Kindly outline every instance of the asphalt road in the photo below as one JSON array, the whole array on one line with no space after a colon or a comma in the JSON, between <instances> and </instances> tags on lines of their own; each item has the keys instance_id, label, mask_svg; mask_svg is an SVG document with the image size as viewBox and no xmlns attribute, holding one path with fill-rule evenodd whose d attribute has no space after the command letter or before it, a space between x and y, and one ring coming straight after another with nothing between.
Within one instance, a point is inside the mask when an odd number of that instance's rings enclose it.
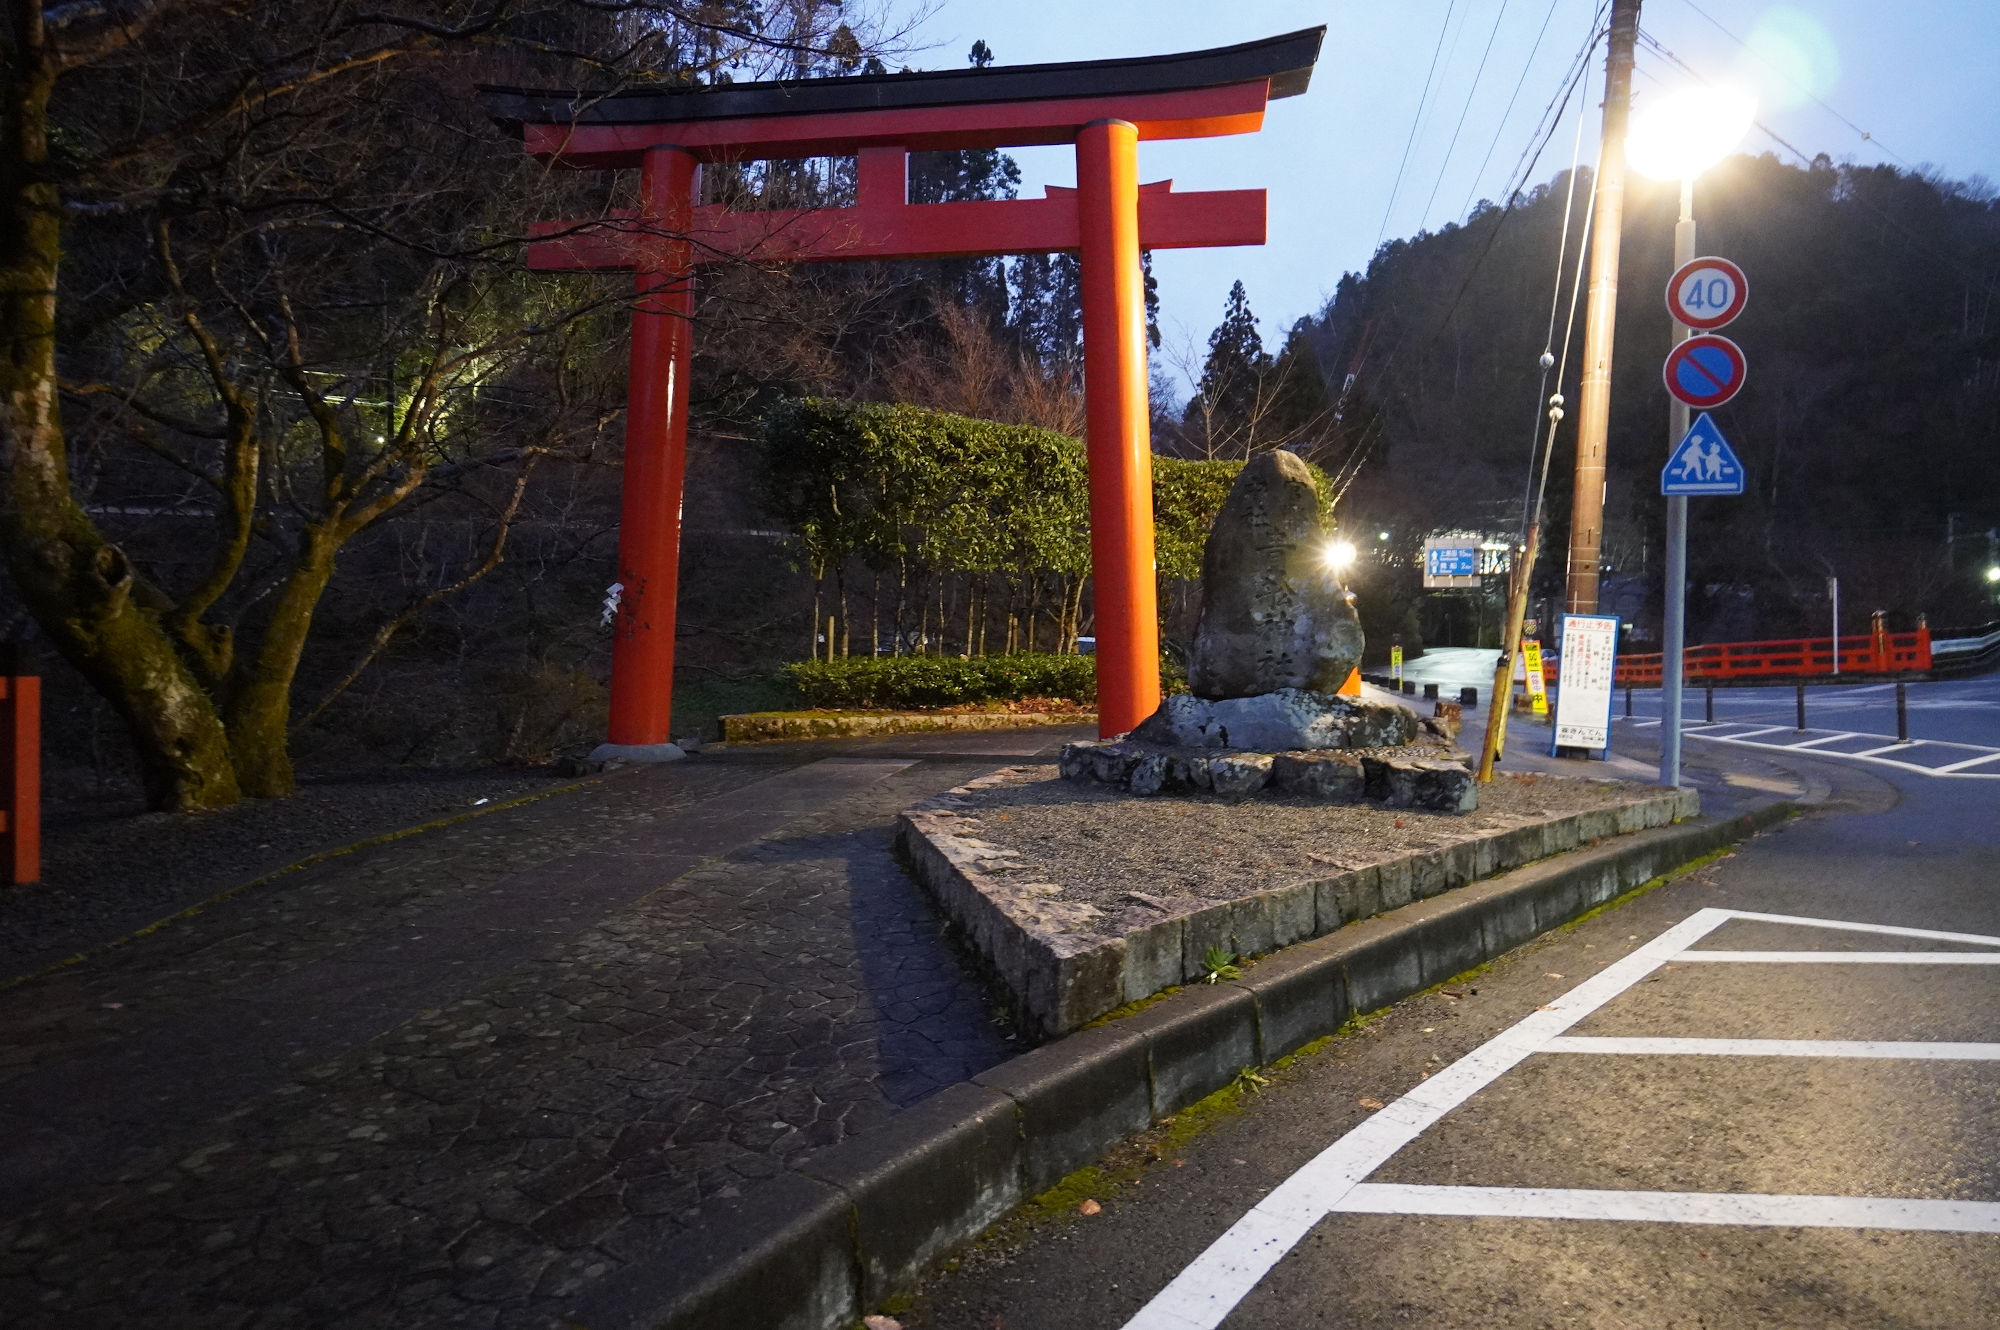
<instances>
[{"instance_id":1,"label":"asphalt road","mask_svg":"<svg viewBox=\"0 0 2000 1330\"><path fill-rule=\"evenodd\" d=\"M1018 1217L899 1316L906 1327L1186 1330L1190 1327L1951 1327L2000 1325L2000 783L1773 748L1753 757L1791 767L1831 794L1821 806L1722 859L1385 1014L1271 1077L1271 1084L1183 1144L1156 1132L1162 1156L1101 1187L1100 1213ZM1993 684L1944 685L1914 712L1956 736L2000 740ZM1846 694L1838 723L1851 733L1874 721L1866 694ZM1643 755L1652 731L1622 721L1614 747Z\"/></svg>"}]
</instances>

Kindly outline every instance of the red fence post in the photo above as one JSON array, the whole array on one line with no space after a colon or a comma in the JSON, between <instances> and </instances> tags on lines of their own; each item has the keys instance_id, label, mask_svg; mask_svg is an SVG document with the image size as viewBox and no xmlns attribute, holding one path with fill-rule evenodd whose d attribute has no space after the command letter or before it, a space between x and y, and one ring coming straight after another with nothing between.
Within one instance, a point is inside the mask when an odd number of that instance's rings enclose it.
<instances>
[{"instance_id":1,"label":"red fence post","mask_svg":"<svg viewBox=\"0 0 2000 1330\"><path fill-rule=\"evenodd\" d=\"M0 847L4 852L10 884L20 885L40 879L40 678L27 672L16 646L10 650L6 676L0 682L0 769L0 782L4 782L4 829L0 831Z\"/></svg>"},{"instance_id":2,"label":"red fence post","mask_svg":"<svg viewBox=\"0 0 2000 1330\"><path fill-rule=\"evenodd\" d=\"M684 479L693 304L691 249L688 241L697 159L677 147L648 149L641 165L641 221L647 258L635 273L617 576L622 587L614 637L608 738L615 744L654 744L670 739L679 553Z\"/></svg>"},{"instance_id":3,"label":"red fence post","mask_svg":"<svg viewBox=\"0 0 2000 1330\"><path fill-rule=\"evenodd\" d=\"M1076 139L1091 532L1100 736L1109 737L1130 731L1160 705L1159 657L1146 340L1139 248L1136 127L1125 120L1101 120L1085 126Z\"/></svg>"}]
</instances>

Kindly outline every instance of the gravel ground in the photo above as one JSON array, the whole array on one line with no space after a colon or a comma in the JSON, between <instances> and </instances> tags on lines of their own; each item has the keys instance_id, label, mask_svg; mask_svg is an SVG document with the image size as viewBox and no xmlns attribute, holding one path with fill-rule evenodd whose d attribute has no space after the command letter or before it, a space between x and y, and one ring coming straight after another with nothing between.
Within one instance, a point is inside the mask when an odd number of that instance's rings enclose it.
<instances>
[{"instance_id":1,"label":"gravel ground","mask_svg":"<svg viewBox=\"0 0 2000 1330\"><path fill-rule=\"evenodd\" d=\"M1479 790L1479 810L1466 815L1391 809L1373 805L1327 805L1300 798L1262 797L1235 804L1211 796L1143 798L1057 778L1053 767L1023 768L1026 782L967 793L965 814L978 818L977 836L999 847L1019 851L1032 870L1063 886L1063 899L1089 903L1116 915L1136 888L1162 898L1232 899L1288 882L1488 835L1523 823L1656 796L1658 789L1635 783L1534 775L1503 775Z\"/></svg>"},{"instance_id":2,"label":"gravel ground","mask_svg":"<svg viewBox=\"0 0 2000 1330\"><path fill-rule=\"evenodd\" d=\"M494 769L452 772L412 771L302 782L298 794L288 799L253 800L219 812L193 815L142 812L132 808L51 808L45 813L42 881L22 887L0 889L0 981L104 944L231 887L241 886L319 853L431 821L491 808L514 799L576 784L550 768Z\"/></svg>"}]
</instances>

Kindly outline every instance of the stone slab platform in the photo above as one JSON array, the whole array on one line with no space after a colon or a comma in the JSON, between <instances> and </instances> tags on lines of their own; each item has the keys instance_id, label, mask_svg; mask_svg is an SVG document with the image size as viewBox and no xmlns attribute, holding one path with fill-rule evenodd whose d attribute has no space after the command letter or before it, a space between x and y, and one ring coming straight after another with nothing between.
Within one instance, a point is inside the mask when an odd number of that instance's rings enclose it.
<instances>
[{"instance_id":1,"label":"stone slab platform","mask_svg":"<svg viewBox=\"0 0 2000 1330\"><path fill-rule=\"evenodd\" d=\"M984 840L976 813L991 813L990 799L975 810L968 796L1028 783L1047 773L1039 768L1009 767L937 795L902 813L896 841L917 879L961 929L968 944L1012 993L1026 1022L1048 1035L1073 1031L1120 1006L1208 975L1207 955L1213 947L1238 957L1257 956L1336 931L1344 926L1591 843L1699 816L1699 794L1691 788L1667 790L1633 784L1629 798L1581 812L1529 819L1503 829L1442 826L1434 833L1444 843L1353 867L1333 867L1230 899L1128 911L1115 918L1088 904L1062 898L1061 888L1019 862L1020 854ZM1116 841L1106 838L1103 852L1116 856Z\"/></svg>"}]
</instances>

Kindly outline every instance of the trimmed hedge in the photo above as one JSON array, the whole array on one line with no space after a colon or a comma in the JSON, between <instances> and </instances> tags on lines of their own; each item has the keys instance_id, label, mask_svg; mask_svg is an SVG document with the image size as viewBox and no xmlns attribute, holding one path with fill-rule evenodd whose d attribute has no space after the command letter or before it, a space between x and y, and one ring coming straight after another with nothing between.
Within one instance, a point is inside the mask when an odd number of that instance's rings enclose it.
<instances>
[{"instance_id":1,"label":"trimmed hedge","mask_svg":"<svg viewBox=\"0 0 2000 1330\"><path fill-rule=\"evenodd\" d=\"M1083 443L1037 427L1004 424L899 404L808 398L782 401L767 414L765 497L772 512L793 531L812 564L830 569L856 557L872 567L1019 575L1037 570L1080 577L1089 572L1088 477ZM1243 462L1182 460L1158 454L1151 457L1157 566L1163 578L1197 579L1207 533ZM1330 508L1334 486L1324 471L1311 467L1322 504Z\"/></svg>"},{"instance_id":2,"label":"trimmed hedge","mask_svg":"<svg viewBox=\"0 0 2000 1330\"><path fill-rule=\"evenodd\" d=\"M1037 652L965 658L946 656L856 657L794 663L785 667L785 674L812 707L921 708L1045 698L1087 703L1096 699L1095 660L1090 656Z\"/></svg>"}]
</instances>

